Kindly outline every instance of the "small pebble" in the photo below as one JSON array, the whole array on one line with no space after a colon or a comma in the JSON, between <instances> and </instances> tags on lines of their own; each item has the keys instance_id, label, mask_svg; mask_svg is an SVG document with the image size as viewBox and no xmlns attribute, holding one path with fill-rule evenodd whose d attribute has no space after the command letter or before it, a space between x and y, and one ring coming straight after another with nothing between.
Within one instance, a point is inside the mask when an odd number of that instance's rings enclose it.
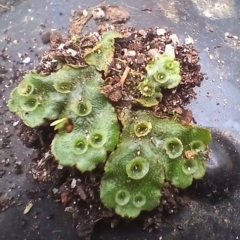
<instances>
[{"instance_id":1,"label":"small pebble","mask_svg":"<svg viewBox=\"0 0 240 240\"><path fill-rule=\"evenodd\" d=\"M52 190L53 194L55 194L59 191L58 190L57 188L53 188Z\"/></svg>"},{"instance_id":2,"label":"small pebble","mask_svg":"<svg viewBox=\"0 0 240 240\"><path fill-rule=\"evenodd\" d=\"M120 64L116 64L116 68L119 70L122 68Z\"/></svg>"},{"instance_id":3,"label":"small pebble","mask_svg":"<svg viewBox=\"0 0 240 240\"><path fill-rule=\"evenodd\" d=\"M226 39L228 37L231 35L229 34L231 33L227 32L224 34Z\"/></svg>"},{"instance_id":4,"label":"small pebble","mask_svg":"<svg viewBox=\"0 0 240 240\"><path fill-rule=\"evenodd\" d=\"M88 15L88 11L87 10L83 10L83 12L82 12L84 17L87 17Z\"/></svg>"},{"instance_id":5,"label":"small pebble","mask_svg":"<svg viewBox=\"0 0 240 240\"><path fill-rule=\"evenodd\" d=\"M61 170L62 168L63 170L63 166L59 164L58 163L57 169Z\"/></svg>"},{"instance_id":6,"label":"small pebble","mask_svg":"<svg viewBox=\"0 0 240 240\"><path fill-rule=\"evenodd\" d=\"M58 50L60 50L64 49L65 45L66 44L61 43L58 47Z\"/></svg>"},{"instance_id":7,"label":"small pebble","mask_svg":"<svg viewBox=\"0 0 240 240\"><path fill-rule=\"evenodd\" d=\"M157 58L160 54L157 49L150 49L148 52L148 54L152 59Z\"/></svg>"},{"instance_id":8,"label":"small pebble","mask_svg":"<svg viewBox=\"0 0 240 240\"><path fill-rule=\"evenodd\" d=\"M145 55L143 54L138 54L136 60L137 64L140 64L144 63L145 59Z\"/></svg>"},{"instance_id":9,"label":"small pebble","mask_svg":"<svg viewBox=\"0 0 240 240\"><path fill-rule=\"evenodd\" d=\"M74 50L69 48L69 50L68 48L66 52L72 56L75 57L77 55L77 51Z\"/></svg>"},{"instance_id":10,"label":"small pebble","mask_svg":"<svg viewBox=\"0 0 240 240\"><path fill-rule=\"evenodd\" d=\"M75 178L73 178L71 184L71 188L75 188L76 186L76 182L77 182Z\"/></svg>"},{"instance_id":11,"label":"small pebble","mask_svg":"<svg viewBox=\"0 0 240 240\"><path fill-rule=\"evenodd\" d=\"M134 56L132 57L136 56L136 52L133 50L129 50L131 51L128 51L129 56Z\"/></svg>"},{"instance_id":12,"label":"small pebble","mask_svg":"<svg viewBox=\"0 0 240 240\"><path fill-rule=\"evenodd\" d=\"M19 121L17 121L13 123L13 126L17 126L19 123Z\"/></svg>"},{"instance_id":13,"label":"small pebble","mask_svg":"<svg viewBox=\"0 0 240 240\"><path fill-rule=\"evenodd\" d=\"M147 34L147 33L144 29L140 29L142 30L139 30L139 34L143 35L141 36L146 36Z\"/></svg>"},{"instance_id":14,"label":"small pebble","mask_svg":"<svg viewBox=\"0 0 240 240\"><path fill-rule=\"evenodd\" d=\"M31 61L30 57L26 57L22 62L22 63L27 64Z\"/></svg>"},{"instance_id":15,"label":"small pebble","mask_svg":"<svg viewBox=\"0 0 240 240\"><path fill-rule=\"evenodd\" d=\"M214 59L213 55L211 54L209 54L209 57L211 60Z\"/></svg>"},{"instance_id":16,"label":"small pebble","mask_svg":"<svg viewBox=\"0 0 240 240\"><path fill-rule=\"evenodd\" d=\"M26 206L23 213L24 215L28 213L32 208L33 207L33 203L31 202L29 202Z\"/></svg>"},{"instance_id":17,"label":"small pebble","mask_svg":"<svg viewBox=\"0 0 240 240\"><path fill-rule=\"evenodd\" d=\"M174 59L175 57L175 50L173 45L171 44L166 44L165 49L165 53L169 54L169 55L173 56Z\"/></svg>"},{"instance_id":18,"label":"small pebble","mask_svg":"<svg viewBox=\"0 0 240 240\"><path fill-rule=\"evenodd\" d=\"M192 39L189 35L186 39L185 37L185 43L186 45L193 44L194 44L194 42L193 37Z\"/></svg>"},{"instance_id":19,"label":"small pebble","mask_svg":"<svg viewBox=\"0 0 240 240\"><path fill-rule=\"evenodd\" d=\"M47 32L43 34L42 33L41 39L43 44L47 44L50 43L50 38L51 32Z\"/></svg>"},{"instance_id":20,"label":"small pebble","mask_svg":"<svg viewBox=\"0 0 240 240\"><path fill-rule=\"evenodd\" d=\"M159 35L160 36L165 34L166 32L166 30L164 29L157 29L157 35Z\"/></svg>"},{"instance_id":21,"label":"small pebble","mask_svg":"<svg viewBox=\"0 0 240 240\"><path fill-rule=\"evenodd\" d=\"M174 45L179 45L179 39L176 34L171 34L169 37L172 41Z\"/></svg>"},{"instance_id":22,"label":"small pebble","mask_svg":"<svg viewBox=\"0 0 240 240\"><path fill-rule=\"evenodd\" d=\"M100 8L96 8L92 11L93 19L97 20L100 19L101 19L105 17L105 12Z\"/></svg>"}]
</instances>

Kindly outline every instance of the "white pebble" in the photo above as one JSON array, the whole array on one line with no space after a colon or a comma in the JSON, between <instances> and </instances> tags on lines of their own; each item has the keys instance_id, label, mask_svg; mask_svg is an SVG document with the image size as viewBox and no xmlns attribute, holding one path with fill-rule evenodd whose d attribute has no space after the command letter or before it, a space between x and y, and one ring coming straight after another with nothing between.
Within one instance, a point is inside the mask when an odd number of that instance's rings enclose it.
<instances>
[{"instance_id":1,"label":"white pebble","mask_svg":"<svg viewBox=\"0 0 240 240\"><path fill-rule=\"evenodd\" d=\"M165 53L169 54L170 55L174 58L175 58L175 50L173 45L171 44L166 44L165 49Z\"/></svg>"},{"instance_id":2,"label":"white pebble","mask_svg":"<svg viewBox=\"0 0 240 240\"><path fill-rule=\"evenodd\" d=\"M211 60L214 59L213 55L211 54L209 54L209 57Z\"/></svg>"},{"instance_id":3,"label":"white pebble","mask_svg":"<svg viewBox=\"0 0 240 240\"><path fill-rule=\"evenodd\" d=\"M83 10L83 16L86 17L88 16L88 11L87 10Z\"/></svg>"},{"instance_id":4,"label":"white pebble","mask_svg":"<svg viewBox=\"0 0 240 240\"><path fill-rule=\"evenodd\" d=\"M185 38L185 43L186 45L190 44L194 44L194 41L192 37L188 36L189 37Z\"/></svg>"},{"instance_id":5,"label":"white pebble","mask_svg":"<svg viewBox=\"0 0 240 240\"><path fill-rule=\"evenodd\" d=\"M174 45L179 45L179 39L177 35L175 34L171 34L169 37L172 41Z\"/></svg>"},{"instance_id":6,"label":"white pebble","mask_svg":"<svg viewBox=\"0 0 240 240\"><path fill-rule=\"evenodd\" d=\"M166 32L166 30L164 29L157 29L157 35L159 35L160 36L165 34Z\"/></svg>"},{"instance_id":7,"label":"white pebble","mask_svg":"<svg viewBox=\"0 0 240 240\"><path fill-rule=\"evenodd\" d=\"M127 49L123 49L124 53L124 56L127 57L135 57L136 56L136 52L134 50L130 50L128 51Z\"/></svg>"},{"instance_id":8,"label":"white pebble","mask_svg":"<svg viewBox=\"0 0 240 240\"><path fill-rule=\"evenodd\" d=\"M75 188L76 186L76 182L77 182L75 178L74 178L71 183L71 188Z\"/></svg>"},{"instance_id":9,"label":"white pebble","mask_svg":"<svg viewBox=\"0 0 240 240\"><path fill-rule=\"evenodd\" d=\"M224 34L226 39L228 37L231 35L229 34L231 33L227 32Z\"/></svg>"},{"instance_id":10,"label":"white pebble","mask_svg":"<svg viewBox=\"0 0 240 240\"><path fill-rule=\"evenodd\" d=\"M61 50L65 47L65 44L61 43L58 47L58 48L56 49Z\"/></svg>"},{"instance_id":11,"label":"white pebble","mask_svg":"<svg viewBox=\"0 0 240 240\"><path fill-rule=\"evenodd\" d=\"M63 170L63 166L59 164L58 163L57 169L61 170L62 168Z\"/></svg>"},{"instance_id":12,"label":"white pebble","mask_svg":"<svg viewBox=\"0 0 240 240\"><path fill-rule=\"evenodd\" d=\"M17 121L13 123L13 126L17 126L19 123L19 121Z\"/></svg>"},{"instance_id":13,"label":"white pebble","mask_svg":"<svg viewBox=\"0 0 240 240\"><path fill-rule=\"evenodd\" d=\"M31 61L30 57L26 57L22 62L22 63L27 64Z\"/></svg>"},{"instance_id":14,"label":"white pebble","mask_svg":"<svg viewBox=\"0 0 240 240\"><path fill-rule=\"evenodd\" d=\"M92 11L93 19L97 19L95 20L100 19L101 19L105 17L105 12L100 8L96 8Z\"/></svg>"},{"instance_id":15,"label":"white pebble","mask_svg":"<svg viewBox=\"0 0 240 240\"><path fill-rule=\"evenodd\" d=\"M68 48L66 52L72 56L75 57L77 55L77 51L74 50L70 48L69 49Z\"/></svg>"}]
</instances>

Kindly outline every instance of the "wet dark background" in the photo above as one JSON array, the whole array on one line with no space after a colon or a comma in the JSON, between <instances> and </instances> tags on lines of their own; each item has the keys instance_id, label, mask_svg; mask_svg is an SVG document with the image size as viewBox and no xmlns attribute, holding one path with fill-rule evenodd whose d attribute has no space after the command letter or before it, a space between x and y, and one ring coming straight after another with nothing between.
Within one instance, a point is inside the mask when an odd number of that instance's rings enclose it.
<instances>
[{"instance_id":1,"label":"wet dark background","mask_svg":"<svg viewBox=\"0 0 240 240\"><path fill-rule=\"evenodd\" d=\"M200 51L202 70L209 78L202 83L201 88L195 88L198 94L196 99L187 107L193 111L197 124L211 128L213 135L212 150L206 176L187 190L187 194L192 200L189 206L182 208L178 213L166 217L159 231L151 232L143 231L141 225L137 222L132 224L122 225L115 229L102 225L97 226L93 239L114 239L118 240L133 239L164 239L240 239L240 191L239 187L240 175L239 141L240 131L240 51L240 1L236 0L178 0L125 0L121 1L107 1L108 4L117 4L125 8L130 12L131 18L127 25L138 29L152 27L166 27L178 35L181 43L189 36L194 39L196 48ZM101 2L94 0L84 1L69 0L47 1L49 0L14 1L0 0L0 52L10 56L4 59L0 53L0 192L4 192L9 198L13 197L17 204L0 214L0 239L28 239L44 240L55 239L79 239L71 225L72 220L70 214L65 212L63 207L53 202L49 195L50 186L31 182L26 178L29 156L32 150L24 147L17 137L15 129L19 119L10 113L6 106L6 102L12 89L18 84L14 82L16 69L23 71L34 68L37 64L37 55L48 49L48 45L43 45L39 33L57 29L66 34L71 10L79 8L84 9L95 5ZM30 212L24 216L23 212L34 190L41 190L42 194L38 195ZM21 162L22 170L21 174L16 174L16 162ZM96 25L90 21L86 29L95 31ZM29 64L23 64L22 60L28 55L31 60Z\"/></svg>"}]
</instances>

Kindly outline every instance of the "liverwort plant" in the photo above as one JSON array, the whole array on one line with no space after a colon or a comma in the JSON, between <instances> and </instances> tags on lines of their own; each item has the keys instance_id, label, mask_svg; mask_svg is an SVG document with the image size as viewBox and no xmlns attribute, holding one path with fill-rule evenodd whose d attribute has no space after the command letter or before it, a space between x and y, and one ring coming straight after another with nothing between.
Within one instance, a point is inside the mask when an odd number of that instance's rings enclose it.
<instances>
[{"instance_id":1,"label":"liverwort plant","mask_svg":"<svg viewBox=\"0 0 240 240\"><path fill-rule=\"evenodd\" d=\"M119 134L119 124L113 108L106 98L99 90L102 83L102 79L100 74L95 68L90 66L82 67L72 67L65 65L55 73L47 76L42 76L32 72L28 73L18 87L13 90L8 104L11 111L18 113L26 125L33 127L39 126L46 123L45 119L54 120L50 125L54 127L58 132L53 140L51 149L53 154L62 165L69 166L76 166L81 172L93 170L99 163L106 161L107 151L113 151L118 142ZM74 129L70 132L66 132L64 126L70 119Z\"/></svg>"},{"instance_id":2,"label":"liverwort plant","mask_svg":"<svg viewBox=\"0 0 240 240\"><path fill-rule=\"evenodd\" d=\"M145 111L138 111L125 113L125 119L122 119L123 128L122 135L117 148L110 156L105 166L105 173L102 179L101 194L101 198L105 206L110 208L114 208L117 213L124 217L137 217L142 210L151 210L159 204L161 194L164 180L171 182L175 186L183 189L191 185L194 178L198 179L204 176L206 168L204 155L211 140L211 136L209 130L195 126L185 125L175 121L167 119L160 119L154 116L151 112ZM187 159L186 155L191 149L192 144L199 140L205 147ZM125 194L127 200L120 204L117 200L121 191L130 194ZM136 200L141 198L138 205Z\"/></svg>"},{"instance_id":3,"label":"liverwort plant","mask_svg":"<svg viewBox=\"0 0 240 240\"><path fill-rule=\"evenodd\" d=\"M109 65L113 60L115 48L114 39L123 37L119 33L110 31L103 34L102 38L97 45L85 53L86 66L72 66L65 64L57 71L45 76L32 71L26 74L20 84L12 91L8 104L10 110L18 115L26 125L33 128L42 125L50 124L56 132L51 145L51 151L55 158L64 166L74 166L81 172L94 170L99 164L105 164L104 171L101 182L100 195L101 200L105 207L115 209L116 213L123 217L135 218L144 210L149 211L159 205L163 187L164 181L170 182L173 186L184 189L192 184L193 179L199 179L203 177L206 171L206 158L211 137L210 130L192 125L183 124L179 121L158 118L147 108L159 104L162 97L161 90L177 87L181 80L179 62L166 54L161 55L146 65L146 75L138 87L140 97L138 101L146 108L140 111L121 109L117 116L115 109L101 90L103 82L102 76L107 73Z\"/></svg>"},{"instance_id":4,"label":"liverwort plant","mask_svg":"<svg viewBox=\"0 0 240 240\"><path fill-rule=\"evenodd\" d=\"M162 98L161 89L171 89L175 87L179 84L181 80L180 71L180 66L179 62L174 60L173 56L165 53L154 59L149 63L147 64L146 69L147 73L145 79L139 84L138 88L141 94L141 98L138 101L144 106L149 107L158 105Z\"/></svg>"}]
</instances>

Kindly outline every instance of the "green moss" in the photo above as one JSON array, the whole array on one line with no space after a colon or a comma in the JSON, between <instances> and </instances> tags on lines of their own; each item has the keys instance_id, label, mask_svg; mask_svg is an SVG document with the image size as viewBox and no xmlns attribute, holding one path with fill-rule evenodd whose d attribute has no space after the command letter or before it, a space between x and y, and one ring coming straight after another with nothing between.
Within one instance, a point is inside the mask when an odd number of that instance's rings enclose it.
<instances>
[{"instance_id":1,"label":"green moss","mask_svg":"<svg viewBox=\"0 0 240 240\"><path fill-rule=\"evenodd\" d=\"M66 104L68 96L66 94L62 94L56 91L54 87L55 84L58 79L69 78L71 82L76 83L76 80L79 74L79 71L74 71L71 67L65 66L57 72L52 74L48 76L42 76L32 71L26 74L24 78L17 88L14 89L10 96L10 100L8 102L9 109L13 112L17 113L22 119L25 124L31 127L39 126L45 123L45 119L52 120L58 119L59 115L63 110ZM70 72L71 74L69 75L65 72Z\"/></svg>"}]
</instances>

